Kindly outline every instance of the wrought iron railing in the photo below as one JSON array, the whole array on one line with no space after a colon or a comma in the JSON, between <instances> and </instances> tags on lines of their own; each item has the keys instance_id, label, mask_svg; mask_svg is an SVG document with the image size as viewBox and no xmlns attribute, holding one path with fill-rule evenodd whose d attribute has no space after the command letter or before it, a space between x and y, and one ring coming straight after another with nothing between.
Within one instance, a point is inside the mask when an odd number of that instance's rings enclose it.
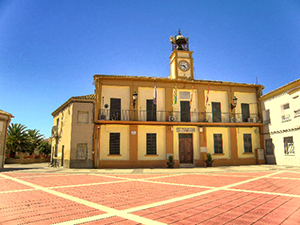
<instances>
[{"instance_id":1,"label":"wrought iron railing","mask_svg":"<svg viewBox=\"0 0 300 225\"><path fill-rule=\"evenodd\" d=\"M288 115L282 115L282 123L286 122L291 121L291 117L290 114L286 114Z\"/></svg>"},{"instance_id":2,"label":"wrought iron railing","mask_svg":"<svg viewBox=\"0 0 300 225\"><path fill-rule=\"evenodd\" d=\"M141 110L123 110L119 111L106 109L100 109L98 120L102 120L123 121L154 121L167 122L165 121L172 122L210 122L215 123L213 122L220 123L261 123L261 116L258 114L251 114L245 117L240 113L223 113L201 112L192 112L170 111L163 111Z\"/></svg>"},{"instance_id":3,"label":"wrought iron railing","mask_svg":"<svg viewBox=\"0 0 300 225\"><path fill-rule=\"evenodd\" d=\"M294 112L294 118L299 117L300 117L300 109L296 110Z\"/></svg>"}]
</instances>

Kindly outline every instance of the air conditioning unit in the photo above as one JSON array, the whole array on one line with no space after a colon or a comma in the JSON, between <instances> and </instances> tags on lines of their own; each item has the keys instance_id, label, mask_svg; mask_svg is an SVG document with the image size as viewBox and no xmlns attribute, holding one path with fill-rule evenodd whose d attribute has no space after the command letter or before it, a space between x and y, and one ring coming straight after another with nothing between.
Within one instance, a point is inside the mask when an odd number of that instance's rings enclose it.
<instances>
[{"instance_id":1,"label":"air conditioning unit","mask_svg":"<svg viewBox=\"0 0 300 225\"><path fill-rule=\"evenodd\" d=\"M174 116L169 116L169 122L173 122L177 120L176 119Z\"/></svg>"},{"instance_id":2,"label":"air conditioning unit","mask_svg":"<svg viewBox=\"0 0 300 225\"><path fill-rule=\"evenodd\" d=\"M102 114L103 115L99 115L99 120L106 120L106 115Z\"/></svg>"},{"instance_id":3,"label":"air conditioning unit","mask_svg":"<svg viewBox=\"0 0 300 225\"><path fill-rule=\"evenodd\" d=\"M251 123L255 122L254 121L253 118L248 118L248 122Z\"/></svg>"},{"instance_id":4,"label":"air conditioning unit","mask_svg":"<svg viewBox=\"0 0 300 225\"><path fill-rule=\"evenodd\" d=\"M234 123L236 122L236 118L235 117L231 117L231 122Z\"/></svg>"}]
</instances>

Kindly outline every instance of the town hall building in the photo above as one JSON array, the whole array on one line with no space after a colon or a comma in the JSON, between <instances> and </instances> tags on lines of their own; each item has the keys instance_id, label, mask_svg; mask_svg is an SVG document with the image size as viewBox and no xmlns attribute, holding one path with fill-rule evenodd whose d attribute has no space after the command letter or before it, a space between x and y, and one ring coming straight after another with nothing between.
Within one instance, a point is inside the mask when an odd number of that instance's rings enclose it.
<instances>
[{"instance_id":1,"label":"town hall building","mask_svg":"<svg viewBox=\"0 0 300 225\"><path fill-rule=\"evenodd\" d=\"M170 38L172 46L172 52L170 56L170 74L164 77L127 76L94 74L95 95L73 97L52 113L53 119L53 131L55 138L52 139L53 159L61 166L72 168L80 167L91 168L166 168L169 156L173 156L175 162L174 167L203 167L208 153L212 155L214 161L213 166L232 165L246 165L258 163L257 150L263 147L261 108L258 100L262 94L263 85L206 80L198 80L194 78L193 53L189 48L189 40L180 33ZM65 134L69 140L64 142Z\"/></svg>"}]
</instances>

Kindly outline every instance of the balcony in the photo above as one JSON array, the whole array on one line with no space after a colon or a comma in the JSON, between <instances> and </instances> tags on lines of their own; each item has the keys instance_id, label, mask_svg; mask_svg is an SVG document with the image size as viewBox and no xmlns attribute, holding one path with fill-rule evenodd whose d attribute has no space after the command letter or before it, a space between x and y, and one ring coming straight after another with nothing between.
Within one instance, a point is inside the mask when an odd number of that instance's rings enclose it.
<instances>
[{"instance_id":1,"label":"balcony","mask_svg":"<svg viewBox=\"0 0 300 225\"><path fill-rule=\"evenodd\" d=\"M147 122L145 121L168 122L183 122L188 123L186 122L197 123L245 123L243 124L252 123L260 123L261 119L260 114L250 114L250 118L242 118L242 113L222 113L215 115L211 112L192 112L170 111L162 111L140 110L129 110L113 111L106 109L101 109L99 115L99 121L141 121Z\"/></svg>"},{"instance_id":2,"label":"balcony","mask_svg":"<svg viewBox=\"0 0 300 225\"><path fill-rule=\"evenodd\" d=\"M286 114L288 115L282 115L282 123L286 122L291 121L291 117L290 114Z\"/></svg>"},{"instance_id":3,"label":"balcony","mask_svg":"<svg viewBox=\"0 0 300 225\"><path fill-rule=\"evenodd\" d=\"M300 117L300 109L296 110L294 112L294 118Z\"/></svg>"}]
</instances>

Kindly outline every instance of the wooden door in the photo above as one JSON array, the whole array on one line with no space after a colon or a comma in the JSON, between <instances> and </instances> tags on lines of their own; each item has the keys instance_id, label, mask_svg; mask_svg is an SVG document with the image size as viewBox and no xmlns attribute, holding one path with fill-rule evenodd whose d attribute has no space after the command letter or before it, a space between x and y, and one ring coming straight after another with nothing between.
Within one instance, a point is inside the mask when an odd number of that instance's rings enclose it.
<instances>
[{"instance_id":1,"label":"wooden door","mask_svg":"<svg viewBox=\"0 0 300 225\"><path fill-rule=\"evenodd\" d=\"M61 163L62 168L64 165L64 144L62 147Z\"/></svg>"},{"instance_id":2,"label":"wooden door","mask_svg":"<svg viewBox=\"0 0 300 225\"><path fill-rule=\"evenodd\" d=\"M193 145L192 134L179 134L179 155L180 163L193 163Z\"/></svg>"},{"instance_id":3,"label":"wooden door","mask_svg":"<svg viewBox=\"0 0 300 225\"><path fill-rule=\"evenodd\" d=\"M189 103L191 102L187 101L180 101L180 106L181 118L181 122L190 122L190 105Z\"/></svg>"},{"instance_id":4,"label":"wooden door","mask_svg":"<svg viewBox=\"0 0 300 225\"><path fill-rule=\"evenodd\" d=\"M248 122L248 118L250 118L249 104L242 103L241 105L242 117L242 122Z\"/></svg>"},{"instance_id":5,"label":"wooden door","mask_svg":"<svg viewBox=\"0 0 300 225\"><path fill-rule=\"evenodd\" d=\"M213 122L221 122L221 107L220 102L212 102L212 112Z\"/></svg>"},{"instance_id":6,"label":"wooden door","mask_svg":"<svg viewBox=\"0 0 300 225\"><path fill-rule=\"evenodd\" d=\"M113 98L111 98L110 101L110 120L121 120L121 99Z\"/></svg>"},{"instance_id":7,"label":"wooden door","mask_svg":"<svg viewBox=\"0 0 300 225\"><path fill-rule=\"evenodd\" d=\"M153 99L149 100L147 100L147 121L156 121L156 104L153 103Z\"/></svg>"}]
</instances>

